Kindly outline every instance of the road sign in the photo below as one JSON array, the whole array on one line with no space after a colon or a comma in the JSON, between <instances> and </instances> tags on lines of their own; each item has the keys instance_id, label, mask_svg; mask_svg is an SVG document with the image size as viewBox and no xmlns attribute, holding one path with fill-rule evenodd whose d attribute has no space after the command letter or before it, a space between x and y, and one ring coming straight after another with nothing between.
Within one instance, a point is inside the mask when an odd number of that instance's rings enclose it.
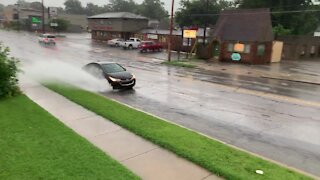
<instances>
[{"instance_id":1,"label":"road sign","mask_svg":"<svg viewBox=\"0 0 320 180\"><path fill-rule=\"evenodd\" d=\"M53 27L57 27L58 25L58 23L50 23L50 26Z\"/></svg>"},{"instance_id":2,"label":"road sign","mask_svg":"<svg viewBox=\"0 0 320 180\"><path fill-rule=\"evenodd\" d=\"M58 8L56 7L49 7L48 10L49 8L48 12L49 10L49 16L52 17L57 17L58 13Z\"/></svg>"},{"instance_id":3,"label":"road sign","mask_svg":"<svg viewBox=\"0 0 320 180\"><path fill-rule=\"evenodd\" d=\"M197 32L197 30L183 30L183 38L194 38L192 39L196 38Z\"/></svg>"},{"instance_id":4,"label":"road sign","mask_svg":"<svg viewBox=\"0 0 320 180\"><path fill-rule=\"evenodd\" d=\"M41 23L42 22L39 18L35 17L32 17L31 20L32 23L37 24Z\"/></svg>"}]
</instances>

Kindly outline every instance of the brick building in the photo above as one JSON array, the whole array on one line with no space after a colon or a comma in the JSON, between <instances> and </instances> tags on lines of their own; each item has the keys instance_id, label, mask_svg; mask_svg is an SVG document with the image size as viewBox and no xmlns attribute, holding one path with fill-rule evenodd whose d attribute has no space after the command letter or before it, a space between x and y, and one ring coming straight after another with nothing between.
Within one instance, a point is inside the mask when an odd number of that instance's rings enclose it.
<instances>
[{"instance_id":1,"label":"brick building","mask_svg":"<svg viewBox=\"0 0 320 180\"><path fill-rule=\"evenodd\" d=\"M115 38L119 38L128 39L133 36L137 32L148 27L148 18L142 16L127 12L109 12L111 13L106 13L92 16L88 18L89 28L91 31L92 39L106 41Z\"/></svg>"},{"instance_id":2,"label":"brick building","mask_svg":"<svg viewBox=\"0 0 320 180\"><path fill-rule=\"evenodd\" d=\"M211 47L213 51L220 49L219 53L219 57L220 61L229 61L227 62L236 61L241 63L256 64L265 64L271 62L272 47L274 38L272 30L272 26L270 13L269 9L238 9L236 10L226 10L221 13L218 20L213 34L214 40ZM236 55L237 59L232 57Z\"/></svg>"}]
</instances>

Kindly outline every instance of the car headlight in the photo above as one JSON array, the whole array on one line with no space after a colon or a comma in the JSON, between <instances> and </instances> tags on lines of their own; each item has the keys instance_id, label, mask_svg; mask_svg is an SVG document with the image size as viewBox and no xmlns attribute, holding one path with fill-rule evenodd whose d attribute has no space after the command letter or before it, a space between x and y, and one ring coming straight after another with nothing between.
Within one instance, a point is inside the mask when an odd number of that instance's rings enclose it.
<instances>
[{"instance_id":1,"label":"car headlight","mask_svg":"<svg viewBox=\"0 0 320 180\"><path fill-rule=\"evenodd\" d=\"M120 79L112 78L114 77L109 77L111 81L115 82L122 81Z\"/></svg>"},{"instance_id":2,"label":"car headlight","mask_svg":"<svg viewBox=\"0 0 320 180\"><path fill-rule=\"evenodd\" d=\"M135 74L134 76L133 74L131 79L135 79Z\"/></svg>"}]
</instances>

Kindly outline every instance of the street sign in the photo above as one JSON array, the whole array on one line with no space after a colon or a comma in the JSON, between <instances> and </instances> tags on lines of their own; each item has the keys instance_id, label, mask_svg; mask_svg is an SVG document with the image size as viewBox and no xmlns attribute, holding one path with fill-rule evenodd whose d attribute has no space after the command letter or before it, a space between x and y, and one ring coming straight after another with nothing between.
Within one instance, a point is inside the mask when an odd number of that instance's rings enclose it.
<instances>
[{"instance_id":1,"label":"street sign","mask_svg":"<svg viewBox=\"0 0 320 180\"><path fill-rule=\"evenodd\" d=\"M49 14L49 16L52 17L57 17L58 13L58 8L56 7L50 7L48 8Z\"/></svg>"},{"instance_id":2,"label":"street sign","mask_svg":"<svg viewBox=\"0 0 320 180\"><path fill-rule=\"evenodd\" d=\"M194 38L192 39L196 38L197 34L197 30L183 30L183 38Z\"/></svg>"},{"instance_id":3,"label":"street sign","mask_svg":"<svg viewBox=\"0 0 320 180\"><path fill-rule=\"evenodd\" d=\"M37 24L41 23L42 22L39 18L35 17L32 17L31 20L32 23Z\"/></svg>"},{"instance_id":4,"label":"street sign","mask_svg":"<svg viewBox=\"0 0 320 180\"><path fill-rule=\"evenodd\" d=\"M58 25L58 23L50 23L50 26L53 27L57 27Z\"/></svg>"},{"instance_id":5,"label":"street sign","mask_svg":"<svg viewBox=\"0 0 320 180\"><path fill-rule=\"evenodd\" d=\"M241 59L241 55L238 53L234 53L231 55L231 59L234 61L240 61Z\"/></svg>"}]
</instances>

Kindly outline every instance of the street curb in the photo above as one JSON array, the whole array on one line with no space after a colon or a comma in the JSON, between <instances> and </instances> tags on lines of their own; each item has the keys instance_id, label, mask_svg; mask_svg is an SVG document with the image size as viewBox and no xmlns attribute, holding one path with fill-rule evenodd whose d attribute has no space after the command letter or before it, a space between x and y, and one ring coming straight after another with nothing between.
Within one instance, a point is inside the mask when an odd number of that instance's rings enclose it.
<instances>
[{"instance_id":1,"label":"street curb","mask_svg":"<svg viewBox=\"0 0 320 180\"><path fill-rule=\"evenodd\" d=\"M318 179L320 180L320 177L318 177L314 175L304 171L277 161L273 160L263 156L257 154L238 147L220 140L213 137L211 137L205 134L191 129L183 126L179 124L172 122L166 119L162 118L158 116L142 110L116 100L111 98L108 98L108 100L110 100L114 102L116 102L125 106L131 108L135 110L146 114L157 118L168 123L172 124L187 130L198 134L202 136L206 137L210 139L221 143L232 148L236 149L262 159L267 161L271 162L280 166L288 169L302 174L310 177L314 179ZM98 93L95 93L98 95L104 98L106 98L106 97Z\"/></svg>"},{"instance_id":2,"label":"street curb","mask_svg":"<svg viewBox=\"0 0 320 180\"><path fill-rule=\"evenodd\" d=\"M304 83L307 84L320 85L320 83L316 82L307 81L299 80L290 79L279 77L275 77L263 75L259 76L262 78L271 79L282 80L294 82Z\"/></svg>"}]
</instances>

